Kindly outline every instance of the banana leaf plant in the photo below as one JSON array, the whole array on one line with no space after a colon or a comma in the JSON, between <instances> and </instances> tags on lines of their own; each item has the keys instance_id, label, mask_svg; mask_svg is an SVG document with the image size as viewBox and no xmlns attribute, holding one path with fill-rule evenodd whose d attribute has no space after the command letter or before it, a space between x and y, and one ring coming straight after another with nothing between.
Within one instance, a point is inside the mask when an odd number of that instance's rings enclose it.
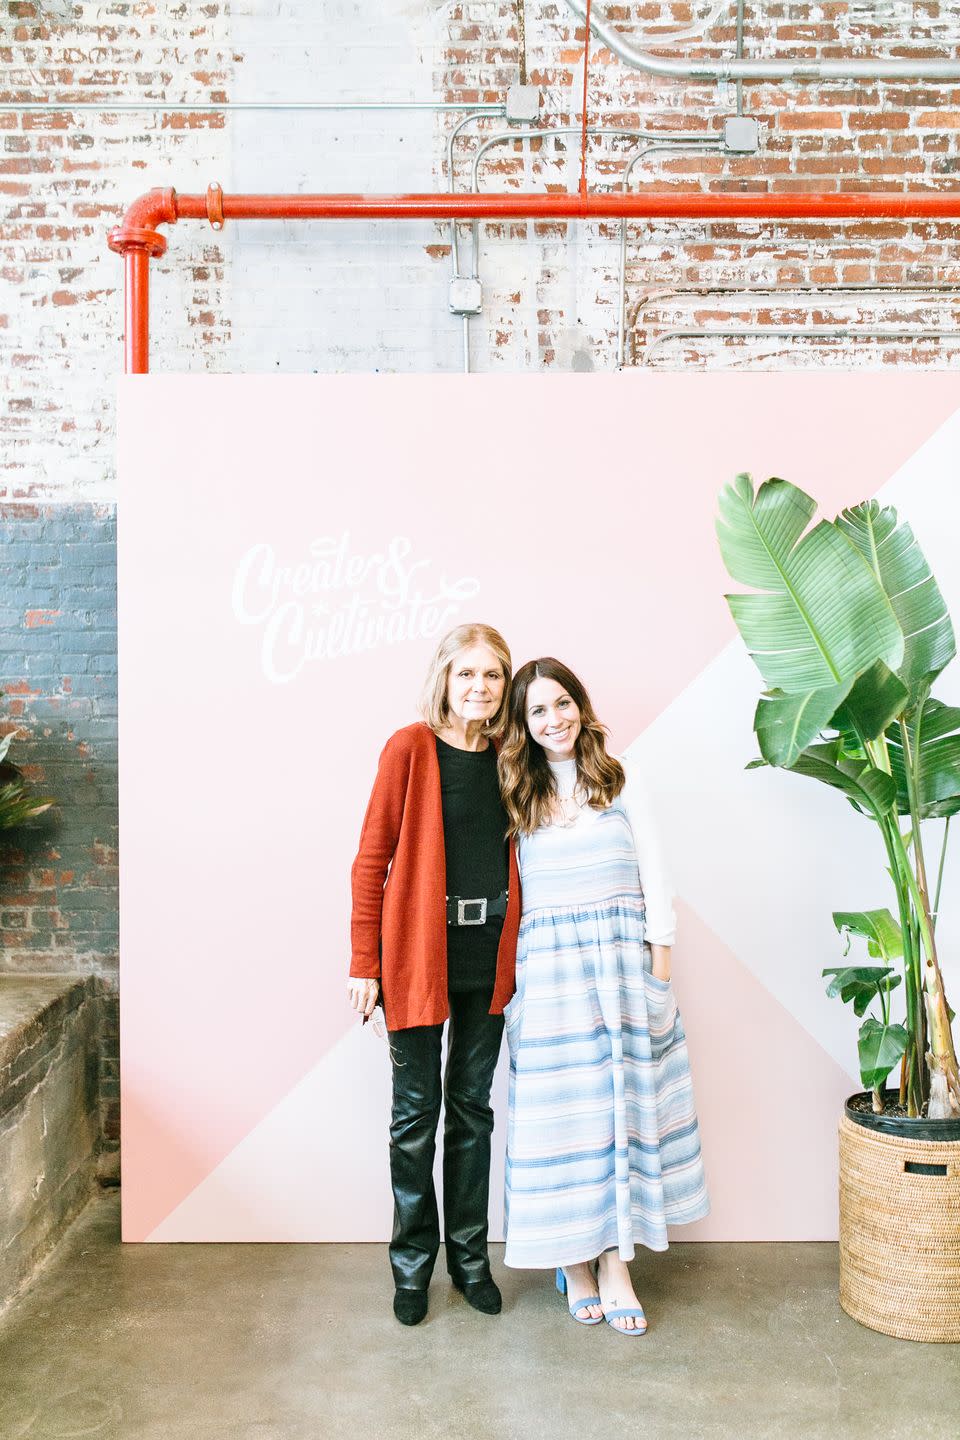
<instances>
[{"instance_id":1,"label":"banana leaf plant","mask_svg":"<svg viewBox=\"0 0 960 1440\"><path fill-rule=\"evenodd\" d=\"M960 1114L960 1076L936 942L936 919L950 817L960 811L960 710L933 699L931 686L956 653L954 631L942 594L912 531L893 509L870 500L844 511L834 521L814 520L816 501L782 478L770 479L755 492L750 476L741 475L721 492L717 531L723 560L733 580L752 591L726 596L735 621L766 686L753 723L762 757L750 766L777 766L835 788L876 827L884 849L897 910L835 912L834 921L841 933L866 940L869 957L882 964L825 968L829 993L852 1005L858 1018L877 1006L860 1027L860 1073L877 1109L883 1109L885 1081L899 1062L899 1097L908 1114L942 1118ZM923 837L923 822L945 820L935 893L931 896ZM903 983L904 1023L891 1019L891 995Z\"/></svg>"}]
</instances>

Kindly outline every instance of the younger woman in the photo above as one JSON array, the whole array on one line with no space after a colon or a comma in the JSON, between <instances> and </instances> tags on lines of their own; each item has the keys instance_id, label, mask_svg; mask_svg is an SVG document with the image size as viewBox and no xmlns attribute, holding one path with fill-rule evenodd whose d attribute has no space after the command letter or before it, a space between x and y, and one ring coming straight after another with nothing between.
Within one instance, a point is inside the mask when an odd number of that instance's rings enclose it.
<instances>
[{"instance_id":1,"label":"younger woman","mask_svg":"<svg viewBox=\"0 0 960 1440\"><path fill-rule=\"evenodd\" d=\"M675 918L648 805L638 776L606 752L605 735L581 682L558 660L546 658L524 664L514 679L499 766L511 836L517 836L523 910L517 949L517 992L505 1014L511 1058L506 1180L507 1266L557 1269L557 1281L574 1319L587 1325L606 1319L619 1333L637 1337L647 1326L627 1268L637 1242L653 1250L667 1249L667 1225L699 1220L709 1211L684 1034L669 978Z\"/></svg>"}]
</instances>

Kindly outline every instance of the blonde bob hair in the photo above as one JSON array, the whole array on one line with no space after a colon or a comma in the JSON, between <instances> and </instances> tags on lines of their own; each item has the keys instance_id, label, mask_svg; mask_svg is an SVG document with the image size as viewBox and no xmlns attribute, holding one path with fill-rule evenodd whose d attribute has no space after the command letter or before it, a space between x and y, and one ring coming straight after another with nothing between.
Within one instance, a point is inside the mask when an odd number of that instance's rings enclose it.
<instances>
[{"instance_id":1,"label":"blonde bob hair","mask_svg":"<svg viewBox=\"0 0 960 1440\"><path fill-rule=\"evenodd\" d=\"M483 733L488 736L498 735L506 718L512 674L512 660L508 646L498 631L488 625L477 623L467 623L454 628L442 638L431 661L424 685L420 705L420 711L427 725L436 732L449 723L448 686L450 667L458 654L473 645L483 644L493 651L503 668L505 684L501 704L496 713L483 727Z\"/></svg>"},{"instance_id":2,"label":"blonde bob hair","mask_svg":"<svg viewBox=\"0 0 960 1440\"><path fill-rule=\"evenodd\" d=\"M581 727L575 746L577 788L589 808L606 810L623 788L626 775L620 762L606 752L607 729L599 722L584 685L570 669L553 657L542 657L521 666L512 686L505 730L498 757L502 797L509 821L508 834L514 837L531 833L556 819L557 786L544 749L531 736L526 716L528 687L538 678L552 679L572 699L579 712Z\"/></svg>"}]
</instances>

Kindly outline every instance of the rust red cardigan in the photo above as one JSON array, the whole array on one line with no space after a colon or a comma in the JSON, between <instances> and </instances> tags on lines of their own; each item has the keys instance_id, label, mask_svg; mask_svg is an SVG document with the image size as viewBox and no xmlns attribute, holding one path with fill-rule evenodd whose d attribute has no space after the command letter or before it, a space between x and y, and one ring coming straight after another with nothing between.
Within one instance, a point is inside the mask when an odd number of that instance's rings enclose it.
<instances>
[{"instance_id":1,"label":"rust red cardigan","mask_svg":"<svg viewBox=\"0 0 960 1440\"><path fill-rule=\"evenodd\" d=\"M362 828L358 852L352 868L351 977L381 979L388 1030L440 1024L448 1018L447 963L446 876L439 765L434 732L426 725L418 722L395 733L384 747ZM516 948L520 914L520 888L515 846L509 841L509 899L498 951L491 1014L500 1014L514 993Z\"/></svg>"}]
</instances>

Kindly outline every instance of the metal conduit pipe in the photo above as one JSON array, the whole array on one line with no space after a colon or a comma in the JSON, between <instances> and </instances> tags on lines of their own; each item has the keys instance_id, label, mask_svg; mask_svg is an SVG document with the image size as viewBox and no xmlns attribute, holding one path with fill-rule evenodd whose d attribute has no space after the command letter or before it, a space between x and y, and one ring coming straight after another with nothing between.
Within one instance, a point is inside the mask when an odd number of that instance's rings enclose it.
<instances>
[{"instance_id":1,"label":"metal conduit pipe","mask_svg":"<svg viewBox=\"0 0 960 1440\"><path fill-rule=\"evenodd\" d=\"M736 11L736 58L742 61L744 48L744 29L745 7L744 0L737 0ZM743 114L743 80L740 76L736 81L736 112L739 117Z\"/></svg>"},{"instance_id":2,"label":"metal conduit pipe","mask_svg":"<svg viewBox=\"0 0 960 1440\"><path fill-rule=\"evenodd\" d=\"M618 283L618 319L617 370L622 369L624 364L625 344L626 266L627 222L625 216L621 219L620 230L619 276ZM628 191L630 178L634 165L650 153L657 151L672 153L689 148L664 144L647 147L632 158L626 167L622 183L623 191ZM692 153L724 153L725 147L713 137L703 137L700 143Z\"/></svg>"},{"instance_id":3,"label":"metal conduit pipe","mask_svg":"<svg viewBox=\"0 0 960 1440\"><path fill-rule=\"evenodd\" d=\"M586 134L625 137L634 140L655 141L664 136L663 146L651 145L639 154L644 155L654 148L673 149L671 141L679 147L681 143L714 143L713 137L696 134L685 135L681 132L661 132L606 126L587 126ZM494 145L513 139L524 140L552 135L583 134L583 126L566 126L530 130L498 132L482 145L475 156L472 171L472 191L479 194L479 164L486 152ZM473 221L471 240L471 278L479 279L479 221ZM470 373L469 340L469 315L463 315L464 350L464 373ZM627 174L635 161L638 156L630 162ZM452 221L451 230L455 232L456 226Z\"/></svg>"},{"instance_id":4,"label":"metal conduit pipe","mask_svg":"<svg viewBox=\"0 0 960 1440\"><path fill-rule=\"evenodd\" d=\"M772 297L785 303L793 296L809 296L825 299L829 302L842 303L845 298L866 295L887 298L905 298L913 295L960 298L960 283L922 283L905 286L893 284L872 284L868 282L856 282L846 285L823 286L811 284L799 284L782 287L749 287L733 285L720 285L701 287L671 287L650 291L638 300L632 315L634 333L640 318L640 313L647 305L662 301L693 299L708 299L717 296L731 296L740 298L743 302L737 309L748 309L755 300ZM659 341L654 339L647 348L654 348ZM636 364L637 348L634 344L633 360Z\"/></svg>"},{"instance_id":5,"label":"metal conduit pipe","mask_svg":"<svg viewBox=\"0 0 960 1440\"><path fill-rule=\"evenodd\" d=\"M448 137L447 150L448 189L451 195L455 193L454 146L456 140L468 124L488 113L475 111L468 115L455 126ZM459 247L456 220L450 219L450 233L453 268L453 278L459 278ZM498 112L501 115L505 113L506 106L500 106Z\"/></svg>"},{"instance_id":6,"label":"metal conduit pipe","mask_svg":"<svg viewBox=\"0 0 960 1440\"><path fill-rule=\"evenodd\" d=\"M770 326L766 327L731 327L720 329L701 327L666 331L646 347L642 364L648 365L650 356L654 350L673 339L762 338L778 340L783 338L850 339L864 338L913 341L927 339L960 338L960 329L920 328L904 329L873 327L791 327Z\"/></svg>"},{"instance_id":7,"label":"metal conduit pipe","mask_svg":"<svg viewBox=\"0 0 960 1440\"><path fill-rule=\"evenodd\" d=\"M448 195L443 193L372 196L352 194L290 195L225 195L215 183L202 195L179 195L172 188L154 189L140 196L108 235L109 247L124 258L126 290L125 370L141 374L148 370L149 258L165 253L166 240L156 227L183 219L206 219L218 229L228 219L425 219L433 221L456 219L594 219L632 217L712 220L723 219L853 219L886 218L943 220L960 218L960 191L920 192L789 193L783 192L685 194L648 190L638 193Z\"/></svg>"},{"instance_id":8,"label":"metal conduit pipe","mask_svg":"<svg viewBox=\"0 0 960 1440\"><path fill-rule=\"evenodd\" d=\"M603 17L591 0L590 28L602 43L628 65L646 72L672 79L714 81L759 80L763 81L800 80L809 81L846 79L869 80L919 79L957 82L960 78L960 62L940 59L852 60L799 61L730 59L723 61L663 60L634 48ZM586 23L587 0L567 0L567 4L581 22Z\"/></svg>"},{"instance_id":9,"label":"metal conduit pipe","mask_svg":"<svg viewBox=\"0 0 960 1440\"><path fill-rule=\"evenodd\" d=\"M486 112L472 112L457 124L448 137L447 150L448 186L451 195L455 193L454 144L466 126ZM452 263L452 279L459 279L459 239L457 221L451 217L449 227ZM470 365L470 350L469 315L464 313L461 317L462 325L463 369L465 373L469 373ZM504 115L507 107L500 106L498 115Z\"/></svg>"},{"instance_id":10,"label":"metal conduit pipe","mask_svg":"<svg viewBox=\"0 0 960 1440\"><path fill-rule=\"evenodd\" d=\"M867 295L882 297L933 296L953 296L960 299L960 281L904 284L892 283L854 282L843 284L822 285L811 283L793 283L781 285L758 286L723 284L700 286L666 286L649 290L637 302L633 312L634 321L639 319L640 311L654 302L731 296L741 299L743 303L735 308L746 308L756 300L771 297L778 299L803 296L835 298L840 304L845 297Z\"/></svg>"},{"instance_id":11,"label":"metal conduit pipe","mask_svg":"<svg viewBox=\"0 0 960 1440\"><path fill-rule=\"evenodd\" d=\"M627 177L636 161L655 150L678 150L688 145L716 145L714 136L676 132L659 132L625 129L607 126L588 126L585 133L628 137L632 140L647 140L652 142L630 160L626 171ZM487 151L495 145L513 139L523 140L553 135L575 134L579 136L584 133L582 125L523 131L499 132L481 145L473 161L472 191L479 194L479 165ZM472 227L471 278L479 279L479 221L475 220ZM469 374L469 315L463 315L464 343L464 372ZM621 320L624 302L621 297ZM622 234L626 223L622 221Z\"/></svg>"},{"instance_id":12,"label":"metal conduit pipe","mask_svg":"<svg viewBox=\"0 0 960 1440\"><path fill-rule=\"evenodd\" d=\"M522 131L503 131L489 137L478 149L474 157L472 169L472 194L479 196L479 165L486 154L493 146L515 139L541 138L560 135L583 135L583 127L578 125ZM608 135L619 137L680 145L716 142L716 136L706 136L701 133L652 131L604 126L588 126L585 131L589 135ZM474 219L472 230L472 261L471 278L478 278L477 265L480 217Z\"/></svg>"},{"instance_id":13,"label":"metal conduit pipe","mask_svg":"<svg viewBox=\"0 0 960 1440\"><path fill-rule=\"evenodd\" d=\"M90 112L110 114L128 112L173 113L217 113L235 111L418 111L458 112L468 110L474 113L494 115L504 112L505 106L499 102L480 103L468 102L402 101L304 101L166 102L119 102L115 101L93 102L16 102L0 100L0 112L31 113L47 111L58 112Z\"/></svg>"}]
</instances>

